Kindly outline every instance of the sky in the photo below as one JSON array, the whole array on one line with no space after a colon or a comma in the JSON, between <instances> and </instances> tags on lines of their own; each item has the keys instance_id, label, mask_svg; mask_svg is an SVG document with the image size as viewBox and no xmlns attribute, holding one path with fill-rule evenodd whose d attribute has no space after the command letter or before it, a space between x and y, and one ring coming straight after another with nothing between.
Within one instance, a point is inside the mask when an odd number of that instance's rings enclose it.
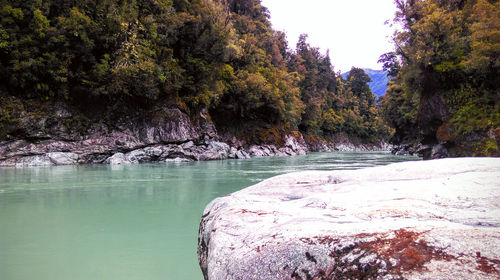
<instances>
[{"instance_id":1,"label":"sky","mask_svg":"<svg viewBox=\"0 0 500 280\"><path fill-rule=\"evenodd\" d=\"M347 72L353 66L360 68L382 69L382 65L377 63L379 56L394 49L390 39L394 31L390 26L384 24L387 20L392 21L396 10L393 0L262 0L262 4L269 9L274 30L284 31L287 35L288 44L289 48L294 49L300 33L308 33L308 43L314 47L319 47L323 54L329 49L332 63L335 71Z\"/></svg>"}]
</instances>

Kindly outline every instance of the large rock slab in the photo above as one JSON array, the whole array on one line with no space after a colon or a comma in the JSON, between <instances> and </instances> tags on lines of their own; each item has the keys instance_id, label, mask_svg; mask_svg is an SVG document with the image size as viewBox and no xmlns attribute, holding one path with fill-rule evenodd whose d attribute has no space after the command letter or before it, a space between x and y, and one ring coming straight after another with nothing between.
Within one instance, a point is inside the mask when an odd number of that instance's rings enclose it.
<instances>
[{"instance_id":1,"label":"large rock slab","mask_svg":"<svg viewBox=\"0 0 500 280\"><path fill-rule=\"evenodd\" d=\"M279 176L213 201L206 207L200 224L198 254L200 265L206 279L495 279L500 279L500 159L484 158L460 158L429 161L407 162L353 171L305 172Z\"/></svg>"}]
</instances>

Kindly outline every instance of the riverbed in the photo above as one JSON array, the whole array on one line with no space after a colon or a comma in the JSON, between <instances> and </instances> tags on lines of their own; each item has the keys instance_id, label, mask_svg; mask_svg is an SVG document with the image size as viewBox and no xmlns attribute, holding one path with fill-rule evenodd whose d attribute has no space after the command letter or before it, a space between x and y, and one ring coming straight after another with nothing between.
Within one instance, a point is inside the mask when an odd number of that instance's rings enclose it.
<instances>
[{"instance_id":1,"label":"riverbed","mask_svg":"<svg viewBox=\"0 0 500 280\"><path fill-rule=\"evenodd\" d=\"M333 153L314 153L304 156L259 158L240 160L127 165L112 166L108 165L66 166L30 168L0 168L0 280L30 279L47 280L86 279L187 279L203 279L196 257L198 226L203 208L214 198L225 195L279 174L307 170L331 170L354 169L420 159L416 157L396 156L382 152L337 152Z\"/></svg>"}]
</instances>

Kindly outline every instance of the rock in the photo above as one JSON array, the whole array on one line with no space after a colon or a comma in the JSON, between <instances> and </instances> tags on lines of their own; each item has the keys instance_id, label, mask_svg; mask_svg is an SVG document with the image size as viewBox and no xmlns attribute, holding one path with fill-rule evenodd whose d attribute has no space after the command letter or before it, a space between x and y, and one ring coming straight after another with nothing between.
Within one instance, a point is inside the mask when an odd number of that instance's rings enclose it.
<instances>
[{"instance_id":1,"label":"rock","mask_svg":"<svg viewBox=\"0 0 500 280\"><path fill-rule=\"evenodd\" d=\"M381 141L379 145L379 151L393 151L391 150L395 147L393 145L388 143L384 141Z\"/></svg>"},{"instance_id":2,"label":"rock","mask_svg":"<svg viewBox=\"0 0 500 280\"><path fill-rule=\"evenodd\" d=\"M349 152L347 151L363 150L362 148L356 149L358 148L351 143L343 143L335 146L335 150L340 151Z\"/></svg>"},{"instance_id":3,"label":"rock","mask_svg":"<svg viewBox=\"0 0 500 280\"><path fill-rule=\"evenodd\" d=\"M196 152L197 156L197 160L218 160L227 159L229 158L230 150L231 150L228 144L222 142L212 141L205 147L198 147L197 151Z\"/></svg>"},{"instance_id":4,"label":"rock","mask_svg":"<svg viewBox=\"0 0 500 280\"><path fill-rule=\"evenodd\" d=\"M446 158L450 156L445 146L441 144L437 144L439 145L435 145L432 147L431 156L432 159Z\"/></svg>"},{"instance_id":5,"label":"rock","mask_svg":"<svg viewBox=\"0 0 500 280\"><path fill-rule=\"evenodd\" d=\"M237 158L236 154L237 154L238 151L237 148L233 147L230 147L229 154L228 153L228 158L233 159Z\"/></svg>"},{"instance_id":6,"label":"rock","mask_svg":"<svg viewBox=\"0 0 500 280\"><path fill-rule=\"evenodd\" d=\"M420 131L419 135L423 138L422 140L422 144L427 145L432 144L437 144L438 141L436 137L436 134L440 126L448 120L450 115L448 109L446 102L441 92L429 91L422 95L420 99L420 105L418 109L418 120Z\"/></svg>"},{"instance_id":7,"label":"rock","mask_svg":"<svg viewBox=\"0 0 500 280\"><path fill-rule=\"evenodd\" d=\"M153 119L141 122L131 123L126 123L122 125L122 130L126 131L131 128L130 133L142 143L149 144L174 143L181 143L191 141L200 138L200 133L196 131L196 126L190 121L189 116L178 109L173 109L161 108Z\"/></svg>"},{"instance_id":8,"label":"rock","mask_svg":"<svg viewBox=\"0 0 500 280\"><path fill-rule=\"evenodd\" d=\"M280 153L287 155L304 155L308 153L309 151L308 147L303 138L301 134L299 139L291 135L288 135L284 137L285 143L284 147L283 147L279 149Z\"/></svg>"},{"instance_id":9,"label":"rock","mask_svg":"<svg viewBox=\"0 0 500 280\"><path fill-rule=\"evenodd\" d=\"M79 157L77 154L69 152L50 152L52 153L47 153L47 155L51 162L55 165L73 165L78 164L78 161Z\"/></svg>"},{"instance_id":10,"label":"rock","mask_svg":"<svg viewBox=\"0 0 500 280\"><path fill-rule=\"evenodd\" d=\"M279 176L227 196L215 199L206 207L200 224L198 250L199 260L205 279L499 279L500 273L500 158L461 158L398 163L386 166L352 171L304 172Z\"/></svg>"},{"instance_id":11,"label":"rock","mask_svg":"<svg viewBox=\"0 0 500 280\"><path fill-rule=\"evenodd\" d=\"M401 144L392 146L391 150L392 154L399 155L416 155L420 152L426 151L424 147L419 143L409 143L407 144Z\"/></svg>"},{"instance_id":12,"label":"rock","mask_svg":"<svg viewBox=\"0 0 500 280\"><path fill-rule=\"evenodd\" d=\"M107 164L116 165L130 164L135 163L139 163L136 161L137 162L132 162L129 158L124 155L126 154L121 153L117 153L113 155L105 160L106 165Z\"/></svg>"},{"instance_id":13,"label":"rock","mask_svg":"<svg viewBox=\"0 0 500 280\"><path fill-rule=\"evenodd\" d=\"M237 151L235 155L237 159L247 159L252 157L247 153L247 152L243 150L238 150L240 151Z\"/></svg>"},{"instance_id":14,"label":"rock","mask_svg":"<svg viewBox=\"0 0 500 280\"><path fill-rule=\"evenodd\" d=\"M165 159L165 162L191 162L192 160L184 158L179 158L180 157L176 158L169 158Z\"/></svg>"},{"instance_id":15,"label":"rock","mask_svg":"<svg viewBox=\"0 0 500 280\"><path fill-rule=\"evenodd\" d=\"M309 146L299 132L283 136L284 145L280 147L273 145L255 145L248 147L248 143L229 134L219 137L215 127L211 121L206 110L202 110L197 118L191 118L183 111L163 105L156 106L150 111L116 118L111 125L108 120L89 119L75 108L63 103L48 104L47 113L41 115L34 112L19 112L20 125L17 129L9 130L5 141L0 140L0 166L64 165L83 164L99 164L103 163L122 164L153 162L163 162L168 159L205 160L218 160L232 158L243 159L253 157L282 156L303 155L310 151ZM357 147L349 143L349 139L345 136L340 139L340 150L353 150ZM325 141L318 144L321 148L310 150L317 151L339 150ZM352 145L344 149L344 145Z\"/></svg>"},{"instance_id":16,"label":"rock","mask_svg":"<svg viewBox=\"0 0 500 280\"><path fill-rule=\"evenodd\" d=\"M24 157L20 160L16 162L16 167L28 167L45 166L49 166L54 165L53 163L48 156L44 155L38 155L34 156Z\"/></svg>"},{"instance_id":17,"label":"rock","mask_svg":"<svg viewBox=\"0 0 500 280\"><path fill-rule=\"evenodd\" d=\"M260 146L256 145L252 145L248 150L247 153L252 157L265 157L269 156L271 152L268 147L269 146L264 145Z\"/></svg>"},{"instance_id":18,"label":"rock","mask_svg":"<svg viewBox=\"0 0 500 280\"><path fill-rule=\"evenodd\" d=\"M192 142L194 141L190 141L188 142L187 142L181 145L183 149L189 149L195 146L196 145Z\"/></svg>"}]
</instances>

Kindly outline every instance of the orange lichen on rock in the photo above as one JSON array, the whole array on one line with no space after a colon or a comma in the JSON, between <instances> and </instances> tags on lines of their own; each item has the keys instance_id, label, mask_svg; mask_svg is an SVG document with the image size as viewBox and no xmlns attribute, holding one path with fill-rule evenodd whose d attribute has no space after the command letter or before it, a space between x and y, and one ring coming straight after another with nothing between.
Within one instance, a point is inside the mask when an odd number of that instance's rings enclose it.
<instances>
[{"instance_id":1,"label":"orange lichen on rock","mask_svg":"<svg viewBox=\"0 0 500 280\"><path fill-rule=\"evenodd\" d=\"M392 266L392 269L403 271L421 270L427 262L433 259L447 260L448 261L452 259L453 257L445 253L440 249L429 245L423 240L419 240L421 233L413 232L402 229L394 232L395 237L386 239L380 238L375 241L362 244L359 246L366 250L376 252L379 257L385 260L394 259L397 261L397 265Z\"/></svg>"}]
</instances>

